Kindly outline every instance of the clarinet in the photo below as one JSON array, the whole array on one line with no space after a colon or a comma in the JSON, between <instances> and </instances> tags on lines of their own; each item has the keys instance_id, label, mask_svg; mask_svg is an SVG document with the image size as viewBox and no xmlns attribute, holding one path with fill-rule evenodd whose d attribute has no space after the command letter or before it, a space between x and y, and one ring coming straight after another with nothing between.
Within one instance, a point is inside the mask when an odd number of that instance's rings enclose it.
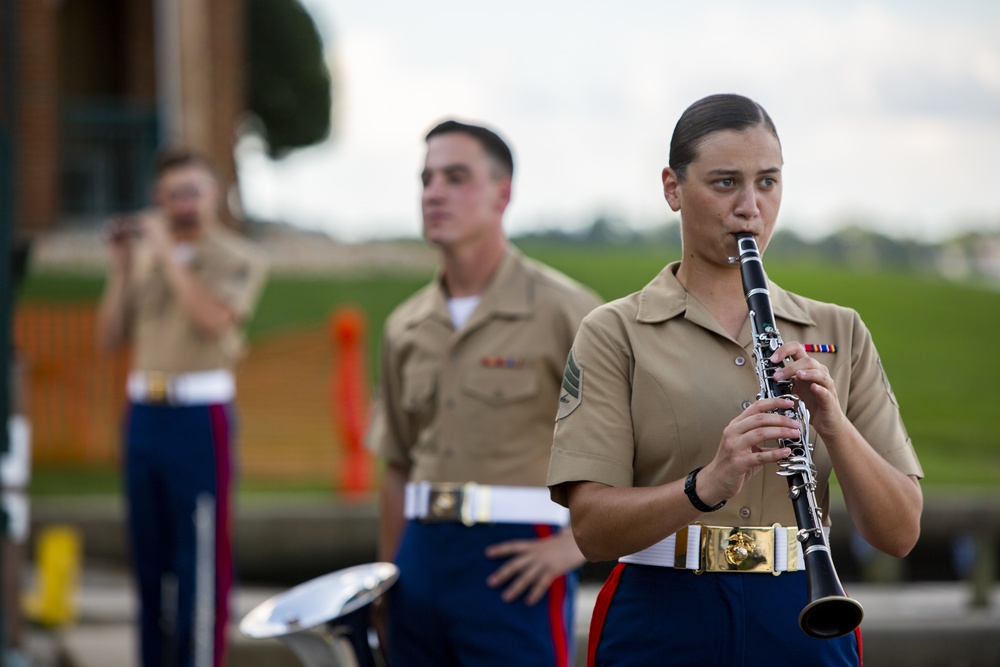
<instances>
[{"instance_id":1,"label":"clarinet","mask_svg":"<svg viewBox=\"0 0 1000 667\"><path fill-rule=\"evenodd\" d=\"M828 542L822 523L822 512L816 501L816 469L812 459L809 429L809 413L803 401L791 391L791 380L774 380L774 373L784 363L773 364L769 358L782 343L773 315L767 281L757 244L753 234L738 234L739 257L730 260L739 261L743 287L749 310L753 339L753 352L760 389L757 399L784 398L792 401L795 407L781 411L798 422L800 436L796 439L780 439L779 446L791 448L791 454L778 463L778 474L787 479L798 530L797 539L801 545L807 576L808 603L799 615L799 625L806 634L821 639L837 638L855 630L861 622L864 613L860 602L847 597L834 566Z\"/></svg>"}]
</instances>

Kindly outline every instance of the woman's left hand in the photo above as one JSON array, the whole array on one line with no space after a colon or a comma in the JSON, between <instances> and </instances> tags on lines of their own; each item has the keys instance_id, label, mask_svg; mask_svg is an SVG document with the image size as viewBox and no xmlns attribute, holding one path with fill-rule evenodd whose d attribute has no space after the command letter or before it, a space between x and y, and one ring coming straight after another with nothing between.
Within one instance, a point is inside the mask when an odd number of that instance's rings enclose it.
<instances>
[{"instance_id":1,"label":"woman's left hand","mask_svg":"<svg viewBox=\"0 0 1000 667\"><path fill-rule=\"evenodd\" d=\"M834 381L827 367L808 355L801 343L794 341L783 343L771 357L772 364L784 361L784 366L776 371L774 375L775 380L783 381L790 379L792 383L792 391L802 399L810 413L810 425L821 436L834 432L844 424L846 416L840 406Z\"/></svg>"}]
</instances>

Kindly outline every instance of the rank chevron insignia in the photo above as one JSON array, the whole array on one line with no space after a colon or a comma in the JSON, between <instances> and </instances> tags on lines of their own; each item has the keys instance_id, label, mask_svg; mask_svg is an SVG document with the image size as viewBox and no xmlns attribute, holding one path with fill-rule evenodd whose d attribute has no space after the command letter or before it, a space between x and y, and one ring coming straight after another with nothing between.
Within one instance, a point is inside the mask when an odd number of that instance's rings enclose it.
<instances>
[{"instance_id":1,"label":"rank chevron insignia","mask_svg":"<svg viewBox=\"0 0 1000 667\"><path fill-rule=\"evenodd\" d=\"M564 373L559 401L559 410L556 419L561 419L572 413L580 404L582 400L583 378L583 371L576 361L574 351L570 350Z\"/></svg>"}]
</instances>

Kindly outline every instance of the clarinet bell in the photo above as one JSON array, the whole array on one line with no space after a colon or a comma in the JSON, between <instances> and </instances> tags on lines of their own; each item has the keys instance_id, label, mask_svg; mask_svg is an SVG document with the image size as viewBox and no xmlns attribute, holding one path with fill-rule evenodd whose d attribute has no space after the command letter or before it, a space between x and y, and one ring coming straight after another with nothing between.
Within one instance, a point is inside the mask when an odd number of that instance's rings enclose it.
<instances>
[{"instance_id":1,"label":"clarinet bell","mask_svg":"<svg viewBox=\"0 0 1000 667\"><path fill-rule=\"evenodd\" d=\"M820 530L816 535L807 535L806 543L813 540L819 541L811 547L803 543L804 553L808 603L799 614L799 625L803 632L812 637L820 639L834 639L848 634L856 629L863 619L864 611L860 602L847 596L838 576L824 535Z\"/></svg>"},{"instance_id":2,"label":"clarinet bell","mask_svg":"<svg viewBox=\"0 0 1000 667\"><path fill-rule=\"evenodd\" d=\"M858 601L843 595L833 594L813 600L804 607L799 616L799 626L809 636L820 639L834 639L851 633L859 626L863 618L864 613L862 605Z\"/></svg>"}]
</instances>

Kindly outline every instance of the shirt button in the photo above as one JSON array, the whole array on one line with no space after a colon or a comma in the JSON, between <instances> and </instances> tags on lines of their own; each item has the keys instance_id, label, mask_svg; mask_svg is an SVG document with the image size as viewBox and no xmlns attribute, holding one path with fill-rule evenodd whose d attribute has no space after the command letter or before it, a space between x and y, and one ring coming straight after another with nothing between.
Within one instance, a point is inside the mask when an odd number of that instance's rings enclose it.
<instances>
[{"instance_id":1,"label":"shirt button","mask_svg":"<svg viewBox=\"0 0 1000 667\"><path fill-rule=\"evenodd\" d=\"M740 509L739 513L741 517L741 518L746 519L750 517L751 513L751 511L749 507L744 506Z\"/></svg>"},{"instance_id":2,"label":"shirt button","mask_svg":"<svg viewBox=\"0 0 1000 667\"><path fill-rule=\"evenodd\" d=\"M445 406L448 408L452 408L454 405L454 401L452 398L448 398L445 402Z\"/></svg>"},{"instance_id":3,"label":"shirt button","mask_svg":"<svg viewBox=\"0 0 1000 667\"><path fill-rule=\"evenodd\" d=\"M737 356L734 361L737 366L742 366L746 363L746 359L742 356Z\"/></svg>"},{"instance_id":4,"label":"shirt button","mask_svg":"<svg viewBox=\"0 0 1000 667\"><path fill-rule=\"evenodd\" d=\"M748 400L744 400L741 405L744 410L748 409L752 404L752 402Z\"/></svg>"}]
</instances>

